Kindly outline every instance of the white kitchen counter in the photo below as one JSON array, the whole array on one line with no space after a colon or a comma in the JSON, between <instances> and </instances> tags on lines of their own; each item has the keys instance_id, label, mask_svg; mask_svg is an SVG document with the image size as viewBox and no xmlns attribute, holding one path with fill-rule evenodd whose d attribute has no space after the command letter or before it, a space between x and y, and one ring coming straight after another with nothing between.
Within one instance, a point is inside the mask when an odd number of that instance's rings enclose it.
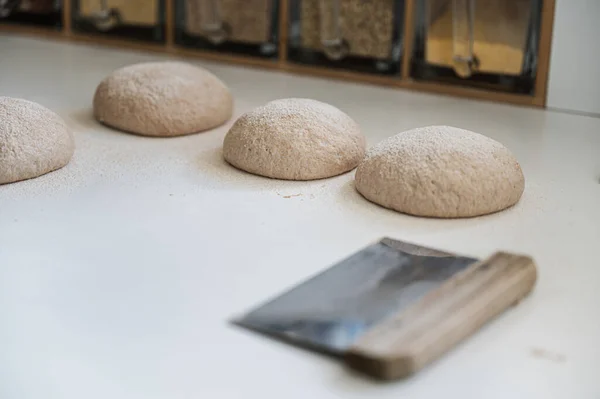
<instances>
[{"instance_id":1,"label":"white kitchen counter","mask_svg":"<svg viewBox=\"0 0 600 399\"><path fill-rule=\"evenodd\" d=\"M0 399L93 399L276 398L295 399L358 398L466 398L531 399L600 398L600 172L600 119L247 69L193 60L213 71L232 88L236 101L235 116L271 100L284 97L310 97L336 105L361 123L370 145L406 129L431 124L449 124L480 132L506 144L520 160L528 183L520 204L504 212L474 219L440 220L412 217L386 210L364 200L353 188L353 173L322 181L288 182L256 177L231 168L221 159L220 146L228 125L199 135L167 139L144 138L115 131L95 123L89 111L95 87L112 69L136 62L167 58L162 56L21 38L4 34L0 36L0 95L20 97L41 103L60 114L75 132L77 151L68 167L37 179L0 187ZM499 249L528 253L538 261L539 279L534 294L436 363L404 382L381 384L353 374L329 358L276 342L229 325L228 320L383 236L387 236L482 258Z\"/></svg>"}]
</instances>

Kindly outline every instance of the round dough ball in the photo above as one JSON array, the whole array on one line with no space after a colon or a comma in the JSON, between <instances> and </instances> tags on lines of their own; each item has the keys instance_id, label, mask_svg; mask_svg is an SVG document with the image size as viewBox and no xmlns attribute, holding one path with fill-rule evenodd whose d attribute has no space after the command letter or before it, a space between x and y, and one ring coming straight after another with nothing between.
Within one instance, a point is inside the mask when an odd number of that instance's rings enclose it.
<instances>
[{"instance_id":1,"label":"round dough ball","mask_svg":"<svg viewBox=\"0 0 600 399\"><path fill-rule=\"evenodd\" d=\"M56 114L43 106L26 100L7 97L0 97L0 184L4 184L37 177L65 166L70 160L74 152L74 142L70 131L63 120Z\"/></svg>"},{"instance_id":2,"label":"round dough ball","mask_svg":"<svg viewBox=\"0 0 600 399\"><path fill-rule=\"evenodd\" d=\"M216 127L226 122L232 116L233 100L229 90L222 81L206 70L192 65L180 62L152 62L132 65L116 70L102 81L97 88L93 102L94 114L97 120L105 124L121 130L142 135L167 137L195 133Z\"/></svg>"},{"instance_id":3,"label":"round dough ball","mask_svg":"<svg viewBox=\"0 0 600 399\"><path fill-rule=\"evenodd\" d=\"M226 161L238 168L254 174L280 179L293 180L308 180L332 177L354 169L365 154L365 140L360 131L358 124L340 110L328 104L313 100L292 98L276 100L243 115L236 121L224 139L223 151Z\"/></svg>"},{"instance_id":4,"label":"round dough ball","mask_svg":"<svg viewBox=\"0 0 600 399\"><path fill-rule=\"evenodd\" d=\"M382 206L413 215L445 218L470 217L497 212L513 205L519 200L524 190L524 177L519 164L510 151L501 144L487 137L467 130L446 126L431 126L407 131L386 139L368 151L366 156L357 169L355 182L357 190L367 199Z\"/></svg>"}]
</instances>

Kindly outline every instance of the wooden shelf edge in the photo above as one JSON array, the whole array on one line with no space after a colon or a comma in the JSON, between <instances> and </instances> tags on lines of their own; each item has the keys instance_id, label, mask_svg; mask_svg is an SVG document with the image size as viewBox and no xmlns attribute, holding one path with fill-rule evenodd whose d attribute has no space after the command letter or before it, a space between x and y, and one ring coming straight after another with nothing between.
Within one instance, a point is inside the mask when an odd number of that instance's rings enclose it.
<instances>
[{"instance_id":1,"label":"wooden shelf edge","mask_svg":"<svg viewBox=\"0 0 600 399\"><path fill-rule=\"evenodd\" d=\"M177 46L173 46L170 50L171 53L181 56L197 58L212 61L241 66L255 67L264 69L277 70L282 70L281 66L277 59L267 60L269 59L254 58L217 53L209 50L195 49L188 48Z\"/></svg>"},{"instance_id":2,"label":"wooden shelf edge","mask_svg":"<svg viewBox=\"0 0 600 399\"><path fill-rule=\"evenodd\" d=\"M278 44L279 50L279 64L285 64L287 59L288 47L288 35L289 13L289 4L288 0L280 0L279 5L279 23L282 28L279 31L279 40Z\"/></svg>"},{"instance_id":3,"label":"wooden shelf edge","mask_svg":"<svg viewBox=\"0 0 600 399\"><path fill-rule=\"evenodd\" d=\"M175 22L175 17L174 13L175 7L174 0L165 0L165 36L166 46L169 47L173 46L174 42Z\"/></svg>"},{"instance_id":4,"label":"wooden shelf edge","mask_svg":"<svg viewBox=\"0 0 600 399\"><path fill-rule=\"evenodd\" d=\"M10 25L0 25L0 32L6 32L17 33L44 39L55 39L126 49L149 51L183 57L189 57L249 67L253 67L324 78L331 78L350 82L376 85L465 98L537 107L544 107L544 101L539 97L491 91L461 86L403 79L399 76L379 76L344 70L326 68L296 64L279 59L269 60L217 53L205 50L180 47L176 45L148 43L104 37L98 35L75 33L68 35L64 32L41 28Z\"/></svg>"},{"instance_id":5,"label":"wooden shelf edge","mask_svg":"<svg viewBox=\"0 0 600 399\"><path fill-rule=\"evenodd\" d=\"M412 80L408 80L400 82L400 87L421 92L425 92L464 98L469 99L497 102L508 104L535 107L542 107L537 98L532 95L517 94L484 90L475 88L438 83L425 82Z\"/></svg>"},{"instance_id":6,"label":"wooden shelf edge","mask_svg":"<svg viewBox=\"0 0 600 399\"><path fill-rule=\"evenodd\" d=\"M544 0L542 6L542 16L540 36L538 47L538 67L535 85L536 89L536 101L540 106L545 107L547 99L547 88L549 77L549 72L551 56L551 49L553 30L555 7L555 0Z\"/></svg>"},{"instance_id":7,"label":"wooden shelf edge","mask_svg":"<svg viewBox=\"0 0 600 399\"><path fill-rule=\"evenodd\" d=\"M67 36L71 35L72 27L72 17L71 19L72 4L71 0L63 0L62 4L63 6L62 13L63 33Z\"/></svg>"},{"instance_id":8,"label":"wooden shelf edge","mask_svg":"<svg viewBox=\"0 0 600 399\"><path fill-rule=\"evenodd\" d=\"M4 32L9 33L15 33L26 36L31 36L42 39L45 38L51 38L55 39L59 38L66 36L64 30L58 30L53 27L43 27L29 26L17 25L8 23L0 24L0 33Z\"/></svg>"},{"instance_id":9,"label":"wooden shelf edge","mask_svg":"<svg viewBox=\"0 0 600 399\"><path fill-rule=\"evenodd\" d=\"M403 45L401 72L402 79L408 79L410 75L410 64L413 53L414 32L415 6L415 0L406 0L405 4L404 15Z\"/></svg>"},{"instance_id":10,"label":"wooden shelf edge","mask_svg":"<svg viewBox=\"0 0 600 399\"><path fill-rule=\"evenodd\" d=\"M334 78L356 83L365 83L388 87L404 89L419 92L444 95L470 99L483 100L493 102L497 102L535 107L540 107L542 106L534 96L499 92L448 84L418 81L410 79L402 79L398 76L383 76L369 75L356 72L321 68L290 63L286 63L281 69L287 72L291 72L297 74L325 78Z\"/></svg>"}]
</instances>

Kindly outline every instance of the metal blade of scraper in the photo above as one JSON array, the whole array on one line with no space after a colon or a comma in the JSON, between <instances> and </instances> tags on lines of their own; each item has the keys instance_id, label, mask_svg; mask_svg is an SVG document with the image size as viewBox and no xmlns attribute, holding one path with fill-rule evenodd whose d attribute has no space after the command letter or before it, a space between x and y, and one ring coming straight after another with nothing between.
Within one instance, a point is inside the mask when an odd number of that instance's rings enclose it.
<instances>
[{"instance_id":1,"label":"metal blade of scraper","mask_svg":"<svg viewBox=\"0 0 600 399\"><path fill-rule=\"evenodd\" d=\"M369 330L383 321L401 312L441 286L444 282L478 261L473 258L459 256L391 239L386 238L367 247L319 274L234 321L238 325L302 346L336 355L343 355Z\"/></svg>"}]
</instances>

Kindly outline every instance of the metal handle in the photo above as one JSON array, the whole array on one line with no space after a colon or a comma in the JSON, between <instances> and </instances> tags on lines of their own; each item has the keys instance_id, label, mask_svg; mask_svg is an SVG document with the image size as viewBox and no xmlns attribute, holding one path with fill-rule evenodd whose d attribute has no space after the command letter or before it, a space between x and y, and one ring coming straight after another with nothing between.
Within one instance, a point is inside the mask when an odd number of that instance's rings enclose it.
<instances>
[{"instance_id":1,"label":"metal handle","mask_svg":"<svg viewBox=\"0 0 600 399\"><path fill-rule=\"evenodd\" d=\"M330 59L335 60L339 60L345 57L349 51L349 45L344 39L342 34L341 25L340 0L319 0L320 34L321 45L326 56Z\"/></svg>"},{"instance_id":2,"label":"metal handle","mask_svg":"<svg viewBox=\"0 0 600 399\"><path fill-rule=\"evenodd\" d=\"M121 24L121 17L119 12L115 9L111 9L108 5L108 0L99 0L99 10L93 13L89 19L98 30L103 31L108 31Z\"/></svg>"},{"instance_id":3,"label":"metal handle","mask_svg":"<svg viewBox=\"0 0 600 399\"><path fill-rule=\"evenodd\" d=\"M453 67L455 71L460 77L467 78L471 76L478 68L479 62L473 51L474 38L475 0L452 0L453 14Z\"/></svg>"},{"instance_id":4,"label":"metal handle","mask_svg":"<svg viewBox=\"0 0 600 399\"><path fill-rule=\"evenodd\" d=\"M200 28L204 37L212 43L216 45L220 44L226 41L229 35L228 29L223 22L222 17L220 0L199 0L200 22Z\"/></svg>"}]
</instances>

